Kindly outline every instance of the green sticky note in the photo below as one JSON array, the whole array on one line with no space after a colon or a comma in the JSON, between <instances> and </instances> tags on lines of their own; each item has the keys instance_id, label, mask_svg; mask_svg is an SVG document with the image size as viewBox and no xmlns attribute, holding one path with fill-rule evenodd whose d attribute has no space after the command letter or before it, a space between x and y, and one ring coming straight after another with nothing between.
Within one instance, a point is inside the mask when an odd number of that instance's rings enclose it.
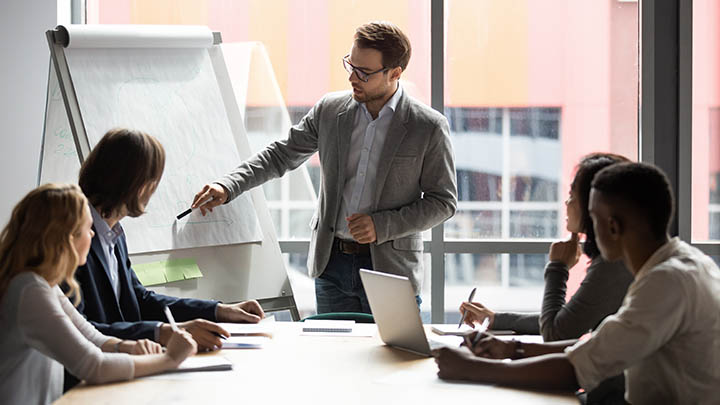
<instances>
[{"instance_id":1,"label":"green sticky note","mask_svg":"<svg viewBox=\"0 0 720 405\"><path fill-rule=\"evenodd\" d=\"M185 259L173 259L165 261L147 263L135 265L133 267L138 277L143 285L153 285L182 280L203 277L203 276L195 260L190 257Z\"/></svg>"},{"instance_id":2,"label":"green sticky note","mask_svg":"<svg viewBox=\"0 0 720 405\"><path fill-rule=\"evenodd\" d=\"M184 275L183 266L177 266L169 265L164 268L166 278L167 278L168 282L179 281L185 279Z\"/></svg>"},{"instance_id":3,"label":"green sticky note","mask_svg":"<svg viewBox=\"0 0 720 405\"><path fill-rule=\"evenodd\" d=\"M201 278L203 275L200 270L198 266L196 264L193 266L188 266L184 268L184 273L185 279Z\"/></svg>"},{"instance_id":4,"label":"green sticky note","mask_svg":"<svg viewBox=\"0 0 720 405\"><path fill-rule=\"evenodd\" d=\"M174 259L167 262L166 273L167 279L179 280L197 278L202 277L202 274L195 260L190 258L184 259Z\"/></svg>"},{"instance_id":5,"label":"green sticky note","mask_svg":"<svg viewBox=\"0 0 720 405\"><path fill-rule=\"evenodd\" d=\"M133 269L140 282L145 286L155 285L162 284L167 282L165 275L164 269L160 267L155 263L145 264L133 265Z\"/></svg>"}]
</instances>

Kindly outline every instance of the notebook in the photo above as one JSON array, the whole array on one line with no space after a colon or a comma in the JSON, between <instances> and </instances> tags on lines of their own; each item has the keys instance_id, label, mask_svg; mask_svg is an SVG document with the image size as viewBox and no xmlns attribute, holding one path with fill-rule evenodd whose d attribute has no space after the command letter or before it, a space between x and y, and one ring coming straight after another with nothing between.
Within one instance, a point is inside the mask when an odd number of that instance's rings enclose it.
<instances>
[{"instance_id":1,"label":"notebook","mask_svg":"<svg viewBox=\"0 0 720 405\"><path fill-rule=\"evenodd\" d=\"M434 325L430 328L434 333L443 336L463 336L467 334L471 333L477 329L471 328L465 324L459 329L456 324L437 324L439 325ZM516 333L511 330L489 330L494 335L512 335Z\"/></svg>"},{"instance_id":2,"label":"notebook","mask_svg":"<svg viewBox=\"0 0 720 405\"><path fill-rule=\"evenodd\" d=\"M166 373L183 372L208 371L221 371L232 370L233 364L229 360L222 356L218 355L197 355L186 358L176 369L167 370Z\"/></svg>"},{"instance_id":3,"label":"notebook","mask_svg":"<svg viewBox=\"0 0 720 405\"><path fill-rule=\"evenodd\" d=\"M312 333L344 333L351 334L355 325L355 321L351 320L307 320L303 322L303 328L302 330L303 334Z\"/></svg>"},{"instance_id":4,"label":"notebook","mask_svg":"<svg viewBox=\"0 0 720 405\"><path fill-rule=\"evenodd\" d=\"M446 335L463 336L467 334L472 333L474 329L467 325L468 324L463 324L460 328L455 324L443 324L441 325L434 325L430 328L433 332L439 335Z\"/></svg>"}]
</instances>

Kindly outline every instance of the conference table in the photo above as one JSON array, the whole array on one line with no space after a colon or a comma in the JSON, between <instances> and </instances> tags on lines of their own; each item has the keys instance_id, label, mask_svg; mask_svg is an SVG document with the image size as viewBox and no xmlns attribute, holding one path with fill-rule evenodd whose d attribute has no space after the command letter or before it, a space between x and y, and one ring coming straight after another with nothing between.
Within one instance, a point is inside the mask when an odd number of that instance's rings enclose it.
<instances>
[{"instance_id":1,"label":"conference table","mask_svg":"<svg viewBox=\"0 0 720 405\"><path fill-rule=\"evenodd\" d=\"M81 385L71 390L59 399L55 404L149 404L230 404L235 403L286 404L427 404L432 403L455 404L479 402L486 404L498 403L537 404L578 404L577 398L570 392L521 390L491 385L442 381L437 376L437 367L434 360L388 346L381 341L374 324L356 324L375 336L369 337L329 336L302 336L302 322L276 322L272 340L260 349L227 349L197 356L222 356L234 363L232 371L216 371L173 373L140 378L127 382L99 385ZM426 332L431 336L429 324Z\"/></svg>"}]
</instances>

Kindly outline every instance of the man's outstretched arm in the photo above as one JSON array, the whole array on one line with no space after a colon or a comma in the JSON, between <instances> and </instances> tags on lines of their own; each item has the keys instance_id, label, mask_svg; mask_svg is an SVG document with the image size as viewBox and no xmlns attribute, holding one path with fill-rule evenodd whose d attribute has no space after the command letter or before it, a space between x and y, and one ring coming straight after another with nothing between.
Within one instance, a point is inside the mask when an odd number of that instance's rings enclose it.
<instances>
[{"instance_id":1,"label":"man's outstretched arm","mask_svg":"<svg viewBox=\"0 0 720 405\"><path fill-rule=\"evenodd\" d=\"M432 351L439 368L438 375L441 379L456 380L463 380L523 388L573 390L578 389L578 384L573 367L564 353L549 354L517 360L503 360L487 359L474 356L469 350L463 349L444 348Z\"/></svg>"}]
</instances>

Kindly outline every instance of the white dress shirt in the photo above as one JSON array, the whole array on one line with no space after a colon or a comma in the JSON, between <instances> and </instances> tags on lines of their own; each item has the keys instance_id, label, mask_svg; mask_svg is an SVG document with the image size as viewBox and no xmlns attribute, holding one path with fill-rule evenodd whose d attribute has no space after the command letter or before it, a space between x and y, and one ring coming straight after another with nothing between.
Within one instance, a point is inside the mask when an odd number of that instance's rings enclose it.
<instances>
[{"instance_id":1,"label":"white dress shirt","mask_svg":"<svg viewBox=\"0 0 720 405\"><path fill-rule=\"evenodd\" d=\"M377 118L373 119L363 102L355 115L354 128L351 136L349 152L345 168L345 181L340 208L336 222L336 236L342 239L352 240L346 218L354 213L370 214L375 195L376 174L380 158L390 125L403 90L398 82L397 90L381 109Z\"/></svg>"},{"instance_id":2,"label":"white dress shirt","mask_svg":"<svg viewBox=\"0 0 720 405\"><path fill-rule=\"evenodd\" d=\"M0 402L10 404L46 404L58 399L62 395L64 374L63 365L75 376L90 383L97 383L131 379L134 374L134 363L130 356L124 353L104 353L99 349L109 338L99 332L79 314L58 286L51 287L43 277L28 271L14 277L0 301L0 379Z\"/></svg>"},{"instance_id":3,"label":"white dress shirt","mask_svg":"<svg viewBox=\"0 0 720 405\"><path fill-rule=\"evenodd\" d=\"M119 222L114 225L111 229L107 223L92 205L90 207L94 226L103 250L106 261L108 265L108 269L111 284L115 293L115 297L118 302L120 293L119 279L118 260L115 254L115 247L119 238L125 233Z\"/></svg>"},{"instance_id":4,"label":"white dress shirt","mask_svg":"<svg viewBox=\"0 0 720 405\"><path fill-rule=\"evenodd\" d=\"M636 275L618 312L606 318L592 337L565 350L574 368L579 384L586 390L593 390L602 380L625 371L626 379L626 400L633 404L718 403L718 389L720 385L720 270L710 257L675 237L660 248L649 258Z\"/></svg>"}]
</instances>

